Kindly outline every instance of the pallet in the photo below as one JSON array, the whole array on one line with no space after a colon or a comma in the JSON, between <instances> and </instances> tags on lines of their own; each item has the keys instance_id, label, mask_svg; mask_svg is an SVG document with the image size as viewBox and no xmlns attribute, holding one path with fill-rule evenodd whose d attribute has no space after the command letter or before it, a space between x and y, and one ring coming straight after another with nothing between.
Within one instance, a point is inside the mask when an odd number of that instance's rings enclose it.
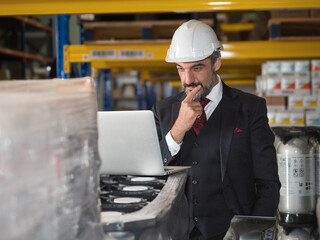
<instances>
[{"instance_id":1,"label":"pallet","mask_svg":"<svg viewBox=\"0 0 320 240\"><path fill-rule=\"evenodd\" d=\"M268 24L269 28L269 39L272 40L320 40L320 18L274 18L269 20Z\"/></svg>"}]
</instances>

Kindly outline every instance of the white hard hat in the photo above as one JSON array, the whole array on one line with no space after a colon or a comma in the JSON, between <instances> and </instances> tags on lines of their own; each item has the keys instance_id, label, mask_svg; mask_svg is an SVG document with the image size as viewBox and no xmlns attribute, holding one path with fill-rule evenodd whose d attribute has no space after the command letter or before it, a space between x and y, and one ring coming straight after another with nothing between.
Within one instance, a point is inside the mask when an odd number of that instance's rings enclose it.
<instances>
[{"instance_id":1,"label":"white hard hat","mask_svg":"<svg viewBox=\"0 0 320 240\"><path fill-rule=\"evenodd\" d=\"M199 61L204 59L208 57L215 51L223 50L223 47L218 40L216 35L212 28L208 25L200 21L196 20L190 20L179 27L175 32L172 39L170 47L168 50L165 62L190 62Z\"/></svg>"}]
</instances>

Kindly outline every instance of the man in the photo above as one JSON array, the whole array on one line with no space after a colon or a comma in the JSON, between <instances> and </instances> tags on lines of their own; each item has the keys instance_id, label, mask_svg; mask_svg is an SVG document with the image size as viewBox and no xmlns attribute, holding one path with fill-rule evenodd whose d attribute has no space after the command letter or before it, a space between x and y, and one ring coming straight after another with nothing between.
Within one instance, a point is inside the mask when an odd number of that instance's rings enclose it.
<instances>
[{"instance_id":1,"label":"man","mask_svg":"<svg viewBox=\"0 0 320 240\"><path fill-rule=\"evenodd\" d=\"M276 153L273 144L274 136L269 127L265 101L261 98L226 86L216 73L221 65L220 50L224 50L211 27L199 21L191 20L181 25L175 32L166 58L166 62L175 62L183 86L186 91L156 103L153 108L163 159L164 165L182 165L191 166L186 186L186 193L189 203L190 225L190 239L222 239L229 227L233 215L275 216L279 200L279 192L280 184L277 171ZM207 102L203 111L202 102Z\"/></svg>"}]
</instances>

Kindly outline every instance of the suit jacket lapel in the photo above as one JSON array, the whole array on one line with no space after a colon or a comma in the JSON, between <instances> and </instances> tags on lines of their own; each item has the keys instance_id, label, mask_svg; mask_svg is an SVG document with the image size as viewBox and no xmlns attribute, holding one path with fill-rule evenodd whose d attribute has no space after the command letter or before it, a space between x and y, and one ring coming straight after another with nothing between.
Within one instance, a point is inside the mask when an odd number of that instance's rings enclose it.
<instances>
[{"instance_id":1,"label":"suit jacket lapel","mask_svg":"<svg viewBox=\"0 0 320 240\"><path fill-rule=\"evenodd\" d=\"M230 147L233 134L233 131L235 127L236 121L236 116L240 105L239 101L236 100L237 95L233 94L231 89L223 83L223 91L222 104L221 123L220 146L221 173L222 181L223 181L225 175L227 163L228 160Z\"/></svg>"}]
</instances>

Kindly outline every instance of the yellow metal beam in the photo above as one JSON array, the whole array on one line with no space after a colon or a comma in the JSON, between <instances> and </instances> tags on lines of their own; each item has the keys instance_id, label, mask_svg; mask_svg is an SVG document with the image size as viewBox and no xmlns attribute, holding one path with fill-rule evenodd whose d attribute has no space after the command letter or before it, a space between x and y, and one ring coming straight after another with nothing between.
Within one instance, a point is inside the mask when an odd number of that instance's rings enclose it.
<instances>
[{"instance_id":1,"label":"yellow metal beam","mask_svg":"<svg viewBox=\"0 0 320 240\"><path fill-rule=\"evenodd\" d=\"M255 24L253 23L229 23L227 24L220 24L220 26L223 32L228 33L238 32L245 31L250 31L254 28Z\"/></svg>"},{"instance_id":2,"label":"yellow metal beam","mask_svg":"<svg viewBox=\"0 0 320 240\"><path fill-rule=\"evenodd\" d=\"M304 59L317 58L320 53L320 40L315 40L313 41L256 41L234 42L228 42L223 44L225 50L221 52L222 58L223 59L241 60L246 59L271 59Z\"/></svg>"},{"instance_id":3,"label":"yellow metal beam","mask_svg":"<svg viewBox=\"0 0 320 240\"><path fill-rule=\"evenodd\" d=\"M255 80L251 79L252 80L224 80L224 83L229 86L240 85L253 85L255 84Z\"/></svg>"},{"instance_id":4,"label":"yellow metal beam","mask_svg":"<svg viewBox=\"0 0 320 240\"><path fill-rule=\"evenodd\" d=\"M219 70L218 73L222 79L232 79L236 80L236 79L240 80L245 79L255 79L257 75L261 75L261 65L253 66L239 67L236 65L235 64L232 68L230 67L225 67L223 64L222 66Z\"/></svg>"},{"instance_id":5,"label":"yellow metal beam","mask_svg":"<svg viewBox=\"0 0 320 240\"><path fill-rule=\"evenodd\" d=\"M59 14L108 13L128 13L173 12L186 12L209 11L243 10L275 9L302 8L315 8L320 7L320 0L306 0L304 1L298 0L230 0L226 1L222 0L217 1L215 0L160 0L92 0L76 0L78 1L70 0L9 0L11 1L2 0L0 3L0 15L36 15Z\"/></svg>"},{"instance_id":6,"label":"yellow metal beam","mask_svg":"<svg viewBox=\"0 0 320 240\"><path fill-rule=\"evenodd\" d=\"M79 62L90 62L95 68L114 68L118 67L147 68L160 68L162 67L169 68L175 65L164 62L169 43L143 43L141 44L89 45L71 45L65 46L65 72L70 73L70 63ZM260 65L263 61L275 59L307 59L318 58L320 55L320 39L313 41L260 41L238 42L230 42L222 43L225 49L221 53L224 66L255 66Z\"/></svg>"},{"instance_id":7,"label":"yellow metal beam","mask_svg":"<svg viewBox=\"0 0 320 240\"><path fill-rule=\"evenodd\" d=\"M181 82L179 81L174 81L170 82L172 87L179 87L177 88L181 87Z\"/></svg>"}]
</instances>

